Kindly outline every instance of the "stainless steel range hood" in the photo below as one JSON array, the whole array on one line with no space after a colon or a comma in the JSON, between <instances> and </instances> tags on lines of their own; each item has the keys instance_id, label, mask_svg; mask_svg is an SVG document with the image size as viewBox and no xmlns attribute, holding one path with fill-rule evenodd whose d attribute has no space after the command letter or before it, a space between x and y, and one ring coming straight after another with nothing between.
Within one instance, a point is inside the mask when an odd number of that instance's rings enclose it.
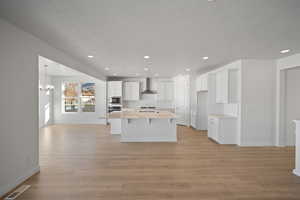
<instances>
[{"instance_id":1,"label":"stainless steel range hood","mask_svg":"<svg viewBox=\"0 0 300 200\"><path fill-rule=\"evenodd\" d=\"M141 93L144 94L157 94L157 91L151 90L151 80L148 76L148 78L146 78L146 89Z\"/></svg>"}]
</instances>

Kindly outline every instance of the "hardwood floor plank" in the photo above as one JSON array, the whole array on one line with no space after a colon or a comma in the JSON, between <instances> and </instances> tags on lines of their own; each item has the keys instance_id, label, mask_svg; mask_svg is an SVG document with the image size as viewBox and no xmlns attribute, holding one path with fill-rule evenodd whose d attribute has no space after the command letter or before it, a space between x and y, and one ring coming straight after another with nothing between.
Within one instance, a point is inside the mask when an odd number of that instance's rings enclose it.
<instances>
[{"instance_id":1,"label":"hardwood floor plank","mask_svg":"<svg viewBox=\"0 0 300 200\"><path fill-rule=\"evenodd\" d=\"M96 125L54 125L42 129L40 135L40 157L41 173L29 179L25 184L32 184L31 188L18 199L23 200L51 200L55 199L70 200L84 199L127 200L154 200L182 199L191 200L201 199L210 200L265 200L300 199L300 178L293 175L295 153L292 147L279 148L273 147L240 147L232 145L219 145L208 139L205 131L198 131L182 126L178 126L179 143L119 143L119 137L110 135L108 126Z\"/></svg>"}]
</instances>

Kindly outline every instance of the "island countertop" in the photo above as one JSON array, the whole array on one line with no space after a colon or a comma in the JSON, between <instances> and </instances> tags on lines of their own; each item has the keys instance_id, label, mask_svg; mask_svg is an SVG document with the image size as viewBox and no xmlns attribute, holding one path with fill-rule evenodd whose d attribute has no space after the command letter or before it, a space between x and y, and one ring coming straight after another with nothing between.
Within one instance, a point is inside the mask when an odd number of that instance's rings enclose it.
<instances>
[{"instance_id":1,"label":"island countertop","mask_svg":"<svg viewBox=\"0 0 300 200\"><path fill-rule=\"evenodd\" d=\"M125 110L123 111L118 111L110 113L109 112L108 118L115 119L119 119L117 118L124 119L137 119L141 118L150 119L172 119L176 118L176 115L174 113L167 111L162 111L158 110L152 111L134 110Z\"/></svg>"}]
</instances>

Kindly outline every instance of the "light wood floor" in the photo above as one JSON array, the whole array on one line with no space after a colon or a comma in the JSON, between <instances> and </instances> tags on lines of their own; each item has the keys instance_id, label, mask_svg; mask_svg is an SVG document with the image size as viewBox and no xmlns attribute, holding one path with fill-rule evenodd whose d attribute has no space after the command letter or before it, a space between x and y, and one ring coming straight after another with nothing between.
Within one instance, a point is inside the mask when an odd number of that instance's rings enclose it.
<instances>
[{"instance_id":1,"label":"light wood floor","mask_svg":"<svg viewBox=\"0 0 300 200\"><path fill-rule=\"evenodd\" d=\"M300 178L291 174L294 166L294 148L258 147L239 147L232 145L219 145L207 139L206 132L201 132L185 127L178 126L179 143L120 143L118 136L109 135L109 127L98 125L57 125L44 128L40 135L40 157L41 173L26 181L33 186L18 199L23 200L75 200L79 199L86 200L102 199L107 200L166 200L170 199L187 200L233 200L237 199L248 200L271 200L300 199Z\"/></svg>"}]
</instances>

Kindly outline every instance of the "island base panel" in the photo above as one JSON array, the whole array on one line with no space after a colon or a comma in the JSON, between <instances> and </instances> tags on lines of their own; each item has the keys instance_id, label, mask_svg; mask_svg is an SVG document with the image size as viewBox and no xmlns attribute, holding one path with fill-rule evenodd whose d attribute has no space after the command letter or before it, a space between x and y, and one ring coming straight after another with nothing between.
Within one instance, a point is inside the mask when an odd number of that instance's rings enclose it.
<instances>
[{"instance_id":1,"label":"island base panel","mask_svg":"<svg viewBox=\"0 0 300 200\"><path fill-rule=\"evenodd\" d=\"M122 125L121 142L177 142L176 124L176 120L164 119L122 119Z\"/></svg>"}]
</instances>

